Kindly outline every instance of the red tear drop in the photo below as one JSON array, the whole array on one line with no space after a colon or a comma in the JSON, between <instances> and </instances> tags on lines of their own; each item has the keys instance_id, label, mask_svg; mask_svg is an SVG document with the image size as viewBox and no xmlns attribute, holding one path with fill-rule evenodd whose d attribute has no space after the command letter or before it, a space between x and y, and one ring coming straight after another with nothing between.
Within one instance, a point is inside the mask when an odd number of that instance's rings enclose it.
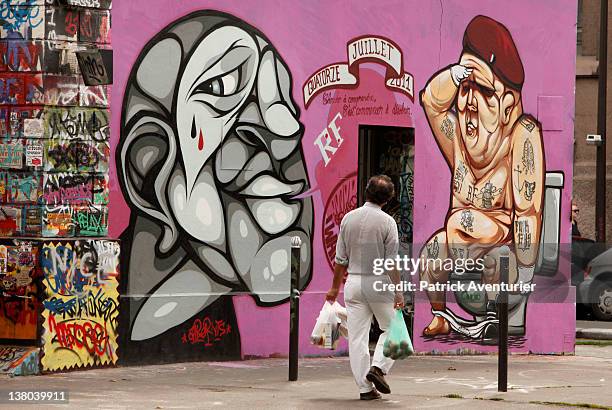
<instances>
[{"instance_id":1,"label":"red tear drop","mask_svg":"<svg viewBox=\"0 0 612 410\"><path fill-rule=\"evenodd\" d=\"M198 149L201 151L203 150L204 146L204 139L203 134L201 129L199 133Z\"/></svg>"}]
</instances>

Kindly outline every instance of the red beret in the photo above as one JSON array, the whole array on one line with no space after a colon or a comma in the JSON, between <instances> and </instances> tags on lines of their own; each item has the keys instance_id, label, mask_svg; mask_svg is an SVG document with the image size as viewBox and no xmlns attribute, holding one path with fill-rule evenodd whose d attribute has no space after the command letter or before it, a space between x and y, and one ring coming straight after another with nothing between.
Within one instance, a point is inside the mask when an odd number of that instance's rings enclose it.
<instances>
[{"instance_id":1,"label":"red beret","mask_svg":"<svg viewBox=\"0 0 612 410\"><path fill-rule=\"evenodd\" d=\"M479 15L473 18L468 25L465 31L463 39L463 49L477 56L489 65L492 70L506 85L519 91L521 90L524 80L524 69L517 49L507 28L500 23L486 16Z\"/></svg>"}]
</instances>

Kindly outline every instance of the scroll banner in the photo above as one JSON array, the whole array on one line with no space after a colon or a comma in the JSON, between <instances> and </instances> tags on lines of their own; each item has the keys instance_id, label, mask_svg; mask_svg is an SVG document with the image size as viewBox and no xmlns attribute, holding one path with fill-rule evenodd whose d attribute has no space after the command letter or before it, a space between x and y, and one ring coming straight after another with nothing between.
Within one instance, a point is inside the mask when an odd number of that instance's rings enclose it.
<instances>
[{"instance_id":1,"label":"scroll banner","mask_svg":"<svg viewBox=\"0 0 612 410\"><path fill-rule=\"evenodd\" d=\"M414 80L411 74L403 71L402 63L403 57L401 49L392 41L386 38L378 36L365 36L348 41L347 48L348 63L336 63L328 65L320 69L307 79L303 87L304 104L307 109L313 98L323 91L334 88L357 88L359 84L359 64L363 62L373 62L382 64L386 66L385 85L389 90L403 92L414 102Z\"/></svg>"}]
</instances>

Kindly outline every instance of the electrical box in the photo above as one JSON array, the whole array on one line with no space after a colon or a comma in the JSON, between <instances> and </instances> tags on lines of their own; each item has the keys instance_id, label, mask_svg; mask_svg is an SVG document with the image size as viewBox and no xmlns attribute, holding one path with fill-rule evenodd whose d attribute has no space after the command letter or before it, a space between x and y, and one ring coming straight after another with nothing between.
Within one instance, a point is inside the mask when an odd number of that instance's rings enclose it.
<instances>
[{"instance_id":1,"label":"electrical box","mask_svg":"<svg viewBox=\"0 0 612 410\"><path fill-rule=\"evenodd\" d=\"M588 134L586 138L586 143L590 145L601 145L603 142L602 136L598 134Z\"/></svg>"}]
</instances>

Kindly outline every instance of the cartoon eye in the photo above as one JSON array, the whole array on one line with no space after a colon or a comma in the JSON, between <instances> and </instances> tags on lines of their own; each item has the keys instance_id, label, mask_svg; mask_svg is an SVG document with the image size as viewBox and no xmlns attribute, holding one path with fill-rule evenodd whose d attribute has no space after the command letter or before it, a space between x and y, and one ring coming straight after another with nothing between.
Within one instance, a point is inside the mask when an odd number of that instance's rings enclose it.
<instances>
[{"instance_id":1,"label":"cartoon eye","mask_svg":"<svg viewBox=\"0 0 612 410\"><path fill-rule=\"evenodd\" d=\"M203 93L218 96L226 96L231 95L237 92L241 82L241 67L237 67L236 69L229 73L206 80L197 86L194 91L194 94Z\"/></svg>"},{"instance_id":2,"label":"cartoon eye","mask_svg":"<svg viewBox=\"0 0 612 410\"><path fill-rule=\"evenodd\" d=\"M485 87L480 86L481 90L481 91L484 96L488 99L492 98L495 94L495 90Z\"/></svg>"}]
</instances>

